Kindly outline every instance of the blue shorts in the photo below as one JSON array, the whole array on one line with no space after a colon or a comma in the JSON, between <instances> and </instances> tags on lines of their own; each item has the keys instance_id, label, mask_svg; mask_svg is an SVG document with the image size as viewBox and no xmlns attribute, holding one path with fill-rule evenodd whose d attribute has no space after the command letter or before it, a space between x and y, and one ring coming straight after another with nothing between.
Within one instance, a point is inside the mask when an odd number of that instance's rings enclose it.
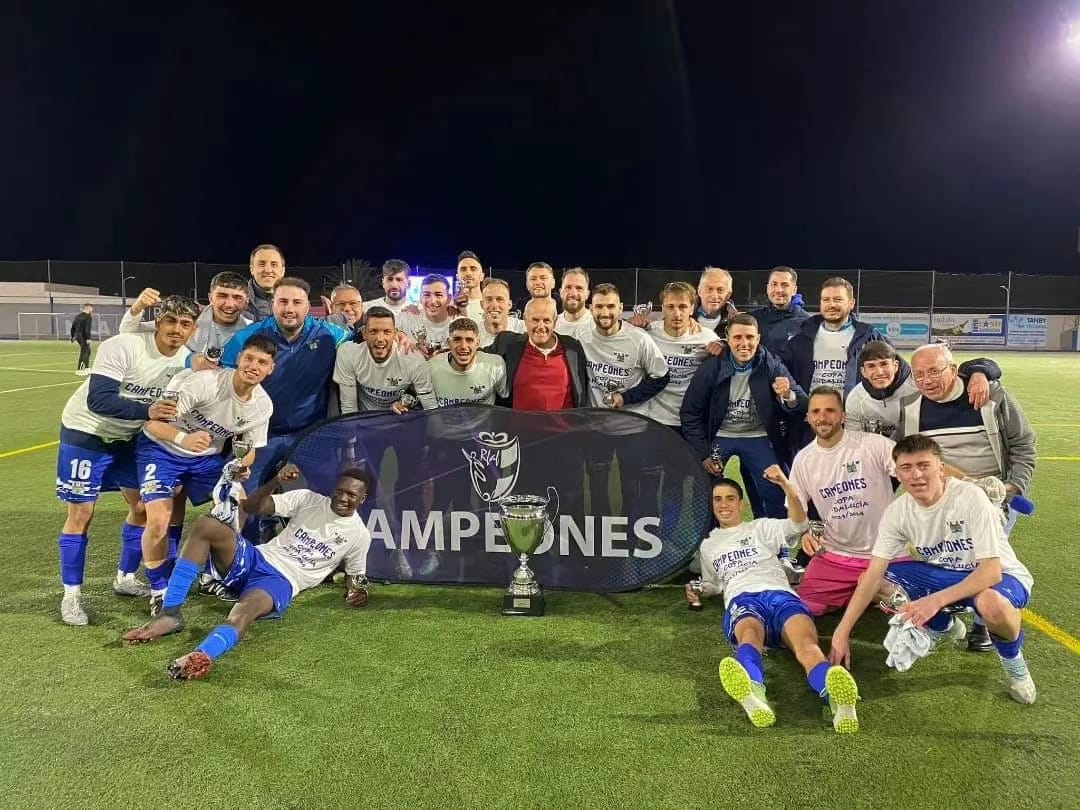
<instances>
[{"instance_id":1,"label":"blue shorts","mask_svg":"<svg viewBox=\"0 0 1080 810\"><path fill-rule=\"evenodd\" d=\"M885 575L887 580L904 588L912 600L921 598L949 587L965 579L971 572L948 569L919 561L901 561L890 564ZM1004 572L1001 581L990 588L1007 599L1011 605L1019 609L1025 607L1030 597L1029 591L1017 578ZM954 603L975 609L974 596Z\"/></svg>"},{"instance_id":2,"label":"blue shorts","mask_svg":"<svg viewBox=\"0 0 1080 810\"><path fill-rule=\"evenodd\" d=\"M96 502L101 492L116 491L122 488L137 489L139 485L135 464L134 439L106 441L93 435L61 427L57 465L56 490L57 498L68 503Z\"/></svg>"},{"instance_id":3,"label":"blue shorts","mask_svg":"<svg viewBox=\"0 0 1080 810\"><path fill-rule=\"evenodd\" d=\"M211 500L213 489L220 477L226 461L223 455L216 453L212 455L192 457L177 455L143 435L138 438L136 445L136 462L140 485L140 496L144 503L172 497L174 488L181 484L192 504L199 505Z\"/></svg>"},{"instance_id":4,"label":"blue shorts","mask_svg":"<svg viewBox=\"0 0 1080 810\"><path fill-rule=\"evenodd\" d=\"M755 618L764 626L766 635L765 643L767 647L779 647L782 643L782 629L789 619L797 615L804 615L813 620L813 616L810 610L796 595L786 591L771 590L767 591L740 594L731 600L725 612L723 622L724 631L731 643L736 645L735 627L742 619Z\"/></svg>"},{"instance_id":5,"label":"blue shorts","mask_svg":"<svg viewBox=\"0 0 1080 810\"><path fill-rule=\"evenodd\" d=\"M229 570L222 578L222 583L229 589L239 593L241 597L247 592L256 589L263 590L271 596L274 604L274 611L267 617L272 618L280 617L288 607L293 597L292 585L248 540L238 533L235 556Z\"/></svg>"}]
</instances>

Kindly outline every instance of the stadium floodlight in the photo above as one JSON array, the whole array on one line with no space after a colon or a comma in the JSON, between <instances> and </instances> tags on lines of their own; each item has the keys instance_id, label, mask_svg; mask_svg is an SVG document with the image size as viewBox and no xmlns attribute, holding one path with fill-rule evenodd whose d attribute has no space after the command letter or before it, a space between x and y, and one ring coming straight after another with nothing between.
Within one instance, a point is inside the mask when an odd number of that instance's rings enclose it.
<instances>
[{"instance_id":1,"label":"stadium floodlight","mask_svg":"<svg viewBox=\"0 0 1080 810\"><path fill-rule=\"evenodd\" d=\"M1080 21L1072 21L1066 25L1064 42L1067 49L1080 56Z\"/></svg>"}]
</instances>

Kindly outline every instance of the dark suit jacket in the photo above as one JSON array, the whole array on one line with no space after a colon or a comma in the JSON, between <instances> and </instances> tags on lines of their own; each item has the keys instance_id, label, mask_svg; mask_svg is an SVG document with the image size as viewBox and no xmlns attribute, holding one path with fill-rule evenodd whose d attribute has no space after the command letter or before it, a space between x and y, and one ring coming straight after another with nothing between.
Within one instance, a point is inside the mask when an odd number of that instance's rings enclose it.
<instances>
[{"instance_id":1,"label":"dark suit jacket","mask_svg":"<svg viewBox=\"0 0 1080 810\"><path fill-rule=\"evenodd\" d=\"M507 372L507 387L510 395L507 399L497 398L496 404L505 407L513 407L513 389L515 377L528 340L527 335L505 331L498 334L492 344L483 350L501 356L505 361ZM587 366L584 351L580 343L572 337L560 334L557 338L564 350L569 370L573 402L573 407L589 407Z\"/></svg>"}]
</instances>

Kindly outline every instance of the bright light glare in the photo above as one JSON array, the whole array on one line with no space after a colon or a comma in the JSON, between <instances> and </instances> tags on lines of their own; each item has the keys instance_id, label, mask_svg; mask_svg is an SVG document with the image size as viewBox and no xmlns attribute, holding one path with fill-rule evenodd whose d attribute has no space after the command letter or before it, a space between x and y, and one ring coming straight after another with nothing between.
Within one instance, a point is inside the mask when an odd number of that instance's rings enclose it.
<instances>
[{"instance_id":1,"label":"bright light glare","mask_svg":"<svg viewBox=\"0 0 1080 810\"><path fill-rule=\"evenodd\" d=\"M1080 57L1080 21L1075 21L1069 23L1066 27L1064 42L1066 47L1076 56Z\"/></svg>"}]
</instances>

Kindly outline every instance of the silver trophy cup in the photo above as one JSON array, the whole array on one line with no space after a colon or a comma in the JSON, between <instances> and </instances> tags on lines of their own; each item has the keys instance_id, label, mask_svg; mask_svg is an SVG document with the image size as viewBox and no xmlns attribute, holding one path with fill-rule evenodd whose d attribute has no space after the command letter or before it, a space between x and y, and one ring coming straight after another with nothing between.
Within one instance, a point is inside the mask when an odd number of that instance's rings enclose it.
<instances>
[{"instance_id":1,"label":"silver trophy cup","mask_svg":"<svg viewBox=\"0 0 1080 810\"><path fill-rule=\"evenodd\" d=\"M178 391L172 390L164 390L161 395L161 400L175 405L179 403L180 394Z\"/></svg>"},{"instance_id":2,"label":"silver trophy cup","mask_svg":"<svg viewBox=\"0 0 1080 810\"><path fill-rule=\"evenodd\" d=\"M637 303L633 307L633 315L642 316L648 317L653 311L653 303L650 301L644 304Z\"/></svg>"},{"instance_id":3,"label":"silver trophy cup","mask_svg":"<svg viewBox=\"0 0 1080 810\"><path fill-rule=\"evenodd\" d=\"M689 588L696 598L692 601L688 601L688 609L692 611L699 611L703 610L702 597L704 593L704 585L702 580L700 578L691 580L688 584Z\"/></svg>"},{"instance_id":4,"label":"silver trophy cup","mask_svg":"<svg viewBox=\"0 0 1080 810\"><path fill-rule=\"evenodd\" d=\"M614 407L615 402L614 398L614 394L621 391L621 382L611 379L605 379L602 384L604 391L602 398L602 402L605 406L610 408Z\"/></svg>"},{"instance_id":5,"label":"silver trophy cup","mask_svg":"<svg viewBox=\"0 0 1080 810\"><path fill-rule=\"evenodd\" d=\"M208 345L203 353L206 359L216 363L219 361L222 355L222 348L218 346Z\"/></svg>"},{"instance_id":6,"label":"silver trophy cup","mask_svg":"<svg viewBox=\"0 0 1080 810\"><path fill-rule=\"evenodd\" d=\"M553 523L558 511L558 498L555 489L548 487L549 497L534 495L508 495L498 502L501 513L501 522L503 533L510 548L518 555L519 564L504 595L502 611L504 615L517 615L540 616L544 614L544 593L528 563L528 555L534 553L543 540L548 522ZM554 513L550 512L552 498L555 502Z\"/></svg>"},{"instance_id":7,"label":"silver trophy cup","mask_svg":"<svg viewBox=\"0 0 1080 810\"><path fill-rule=\"evenodd\" d=\"M421 351L427 353L430 349L428 341L428 331L422 326L414 333L417 348Z\"/></svg>"},{"instance_id":8,"label":"silver trophy cup","mask_svg":"<svg viewBox=\"0 0 1080 810\"><path fill-rule=\"evenodd\" d=\"M234 458L227 463L226 467L228 480L237 481L246 469L246 467L243 460L253 448L253 443L238 435L233 438L233 452Z\"/></svg>"}]
</instances>

